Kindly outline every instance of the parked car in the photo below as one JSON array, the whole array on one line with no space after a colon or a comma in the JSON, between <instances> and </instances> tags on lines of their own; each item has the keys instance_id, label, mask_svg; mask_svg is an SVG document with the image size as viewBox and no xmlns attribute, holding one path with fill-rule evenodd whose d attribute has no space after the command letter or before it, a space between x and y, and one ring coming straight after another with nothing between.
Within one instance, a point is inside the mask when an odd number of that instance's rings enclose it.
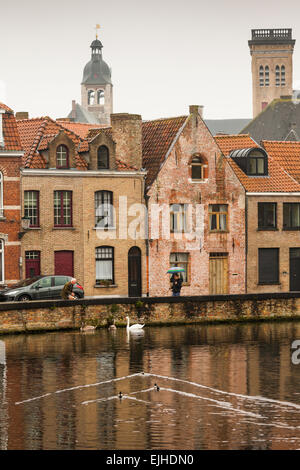
<instances>
[{"instance_id":1,"label":"parked car","mask_svg":"<svg viewBox=\"0 0 300 470\"><path fill-rule=\"evenodd\" d=\"M11 287L10 288L6 288L0 291L0 301L19 301L42 300L57 299L61 298L61 291L66 282L70 281L73 278L69 276L55 275L57 276L38 276L20 281ZM76 298L84 298L84 292L83 288L80 284L76 283L73 288L74 293Z\"/></svg>"}]
</instances>

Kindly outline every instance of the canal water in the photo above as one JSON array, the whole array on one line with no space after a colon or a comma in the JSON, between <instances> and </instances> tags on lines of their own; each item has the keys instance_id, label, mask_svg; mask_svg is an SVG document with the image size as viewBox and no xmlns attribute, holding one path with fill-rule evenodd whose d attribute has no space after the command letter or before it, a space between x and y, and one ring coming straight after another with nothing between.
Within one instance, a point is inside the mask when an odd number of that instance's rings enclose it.
<instances>
[{"instance_id":1,"label":"canal water","mask_svg":"<svg viewBox=\"0 0 300 470\"><path fill-rule=\"evenodd\" d=\"M84 334L77 331L0 337L0 449L119 449L189 449L300 449L300 366L292 361L292 343L300 338L300 322L268 323L249 324L161 327L145 327L143 334L127 334L126 329L120 328L113 332L106 329Z\"/></svg>"}]
</instances>

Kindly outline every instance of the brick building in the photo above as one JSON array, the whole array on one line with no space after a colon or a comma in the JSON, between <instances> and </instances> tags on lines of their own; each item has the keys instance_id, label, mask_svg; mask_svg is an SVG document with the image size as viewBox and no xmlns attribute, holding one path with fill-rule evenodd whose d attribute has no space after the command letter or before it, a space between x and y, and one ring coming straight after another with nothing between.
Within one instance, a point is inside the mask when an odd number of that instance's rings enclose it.
<instances>
[{"instance_id":1,"label":"brick building","mask_svg":"<svg viewBox=\"0 0 300 470\"><path fill-rule=\"evenodd\" d=\"M146 292L145 240L127 236L127 227L123 231L122 220L125 204L129 207L144 202L144 183L145 173L142 169L141 140L141 132L134 134L141 125L141 118L137 115L112 115L112 128L101 128L89 125L64 121L54 121L50 118L22 119L17 121L21 139L25 151L22 174L22 191L24 215L30 218L30 228L22 239L22 255L25 260L25 277L36 274L58 274L75 276L84 286L86 295L140 295ZM128 216L128 227L135 216Z\"/></svg>"},{"instance_id":2,"label":"brick building","mask_svg":"<svg viewBox=\"0 0 300 470\"><path fill-rule=\"evenodd\" d=\"M229 136L216 136L216 140L223 152L245 191L246 262L247 270L246 282L248 293L299 291L300 289L300 189L299 164L300 146L299 142L264 142L261 148L249 135Z\"/></svg>"},{"instance_id":3,"label":"brick building","mask_svg":"<svg viewBox=\"0 0 300 470\"><path fill-rule=\"evenodd\" d=\"M252 38L248 42L252 60L252 79L253 101L253 116L254 118L269 104L275 99L279 99L282 96L291 96L293 93L293 53L295 41L292 37L292 29L254 29L252 32Z\"/></svg>"},{"instance_id":4,"label":"brick building","mask_svg":"<svg viewBox=\"0 0 300 470\"><path fill-rule=\"evenodd\" d=\"M143 122L143 166L147 169L146 186L146 195L149 211L149 227L148 290L151 295L170 295L170 285L167 270L170 266L178 265L185 268L182 295L193 295L231 293L241 293L245 291L245 207L244 189L225 158L220 148L202 119L202 107L191 106L189 116ZM166 214L159 228L155 230L156 215L158 205Z\"/></svg>"},{"instance_id":5,"label":"brick building","mask_svg":"<svg viewBox=\"0 0 300 470\"><path fill-rule=\"evenodd\" d=\"M23 153L15 118L12 110L4 104L0 103L0 287L13 284L20 279L20 272L21 256L20 247L21 219L20 190L20 167L22 163L22 157Z\"/></svg>"}]
</instances>

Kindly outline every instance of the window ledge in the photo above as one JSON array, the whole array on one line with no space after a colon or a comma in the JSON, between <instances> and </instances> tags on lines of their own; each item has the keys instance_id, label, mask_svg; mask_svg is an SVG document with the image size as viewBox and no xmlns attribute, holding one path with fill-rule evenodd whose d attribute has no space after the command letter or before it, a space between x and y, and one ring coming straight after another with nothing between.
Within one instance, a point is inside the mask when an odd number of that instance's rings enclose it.
<instances>
[{"instance_id":1,"label":"window ledge","mask_svg":"<svg viewBox=\"0 0 300 470\"><path fill-rule=\"evenodd\" d=\"M281 283L279 282L261 282L257 283L257 285L281 285Z\"/></svg>"},{"instance_id":2,"label":"window ledge","mask_svg":"<svg viewBox=\"0 0 300 470\"><path fill-rule=\"evenodd\" d=\"M28 231L33 230L41 230L41 227L30 227L27 229Z\"/></svg>"},{"instance_id":3,"label":"window ledge","mask_svg":"<svg viewBox=\"0 0 300 470\"><path fill-rule=\"evenodd\" d=\"M300 227L287 227L285 228L281 229L284 231L300 231Z\"/></svg>"},{"instance_id":4,"label":"window ledge","mask_svg":"<svg viewBox=\"0 0 300 470\"><path fill-rule=\"evenodd\" d=\"M117 230L117 227L115 226L111 226L113 227L93 227L93 230L99 230L106 231L113 230Z\"/></svg>"},{"instance_id":5,"label":"window ledge","mask_svg":"<svg viewBox=\"0 0 300 470\"><path fill-rule=\"evenodd\" d=\"M222 233L229 233L229 230L210 230L209 233L213 233L213 234L217 233L215 234Z\"/></svg>"},{"instance_id":6,"label":"window ledge","mask_svg":"<svg viewBox=\"0 0 300 470\"><path fill-rule=\"evenodd\" d=\"M279 229L277 228L273 228L269 227L265 228L263 227L259 227L261 228L257 228L257 231L279 231Z\"/></svg>"},{"instance_id":7,"label":"window ledge","mask_svg":"<svg viewBox=\"0 0 300 470\"><path fill-rule=\"evenodd\" d=\"M62 226L60 227L52 227L52 230L76 230L76 228L75 227L71 227L65 226L67 227Z\"/></svg>"},{"instance_id":8,"label":"window ledge","mask_svg":"<svg viewBox=\"0 0 300 470\"><path fill-rule=\"evenodd\" d=\"M205 183L208 181L208 178L202 179L198 179L198 180L190 178L189 177L188 182L192 184Z\"/></svg>"},{"instance_id":9,"label":"window ledge","mask_svg":"<svg viewBox=\"0 0 300 470\"><path fill-rule=\"evenodd\" d=\"M96 284L95 286L94 284L94 288L117 288L118 286L117 284L103 285Z\"/></svg>"}]
</instances>

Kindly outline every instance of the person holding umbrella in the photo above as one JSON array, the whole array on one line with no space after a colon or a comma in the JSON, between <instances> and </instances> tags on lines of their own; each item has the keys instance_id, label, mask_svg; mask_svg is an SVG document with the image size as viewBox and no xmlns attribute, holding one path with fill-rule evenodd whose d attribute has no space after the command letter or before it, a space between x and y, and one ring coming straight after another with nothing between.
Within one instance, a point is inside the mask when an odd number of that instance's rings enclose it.
<instances>
[{"instance_id":1,"label":"person holding umbrella","mask_svg":"<svg viewBox=\"0 0 300 470\"><path fill-rule=\"evenodd\" d=\"M172 296L180 296L180 293L183 281L181 274L180 275L178 274L184 271L184 269L183 268L177 267L173 267L168 270L168 273L172 273L172 275L170 281L172 284L172 288L171 286L172 292Z\"/></svg>"}]
</instances>

